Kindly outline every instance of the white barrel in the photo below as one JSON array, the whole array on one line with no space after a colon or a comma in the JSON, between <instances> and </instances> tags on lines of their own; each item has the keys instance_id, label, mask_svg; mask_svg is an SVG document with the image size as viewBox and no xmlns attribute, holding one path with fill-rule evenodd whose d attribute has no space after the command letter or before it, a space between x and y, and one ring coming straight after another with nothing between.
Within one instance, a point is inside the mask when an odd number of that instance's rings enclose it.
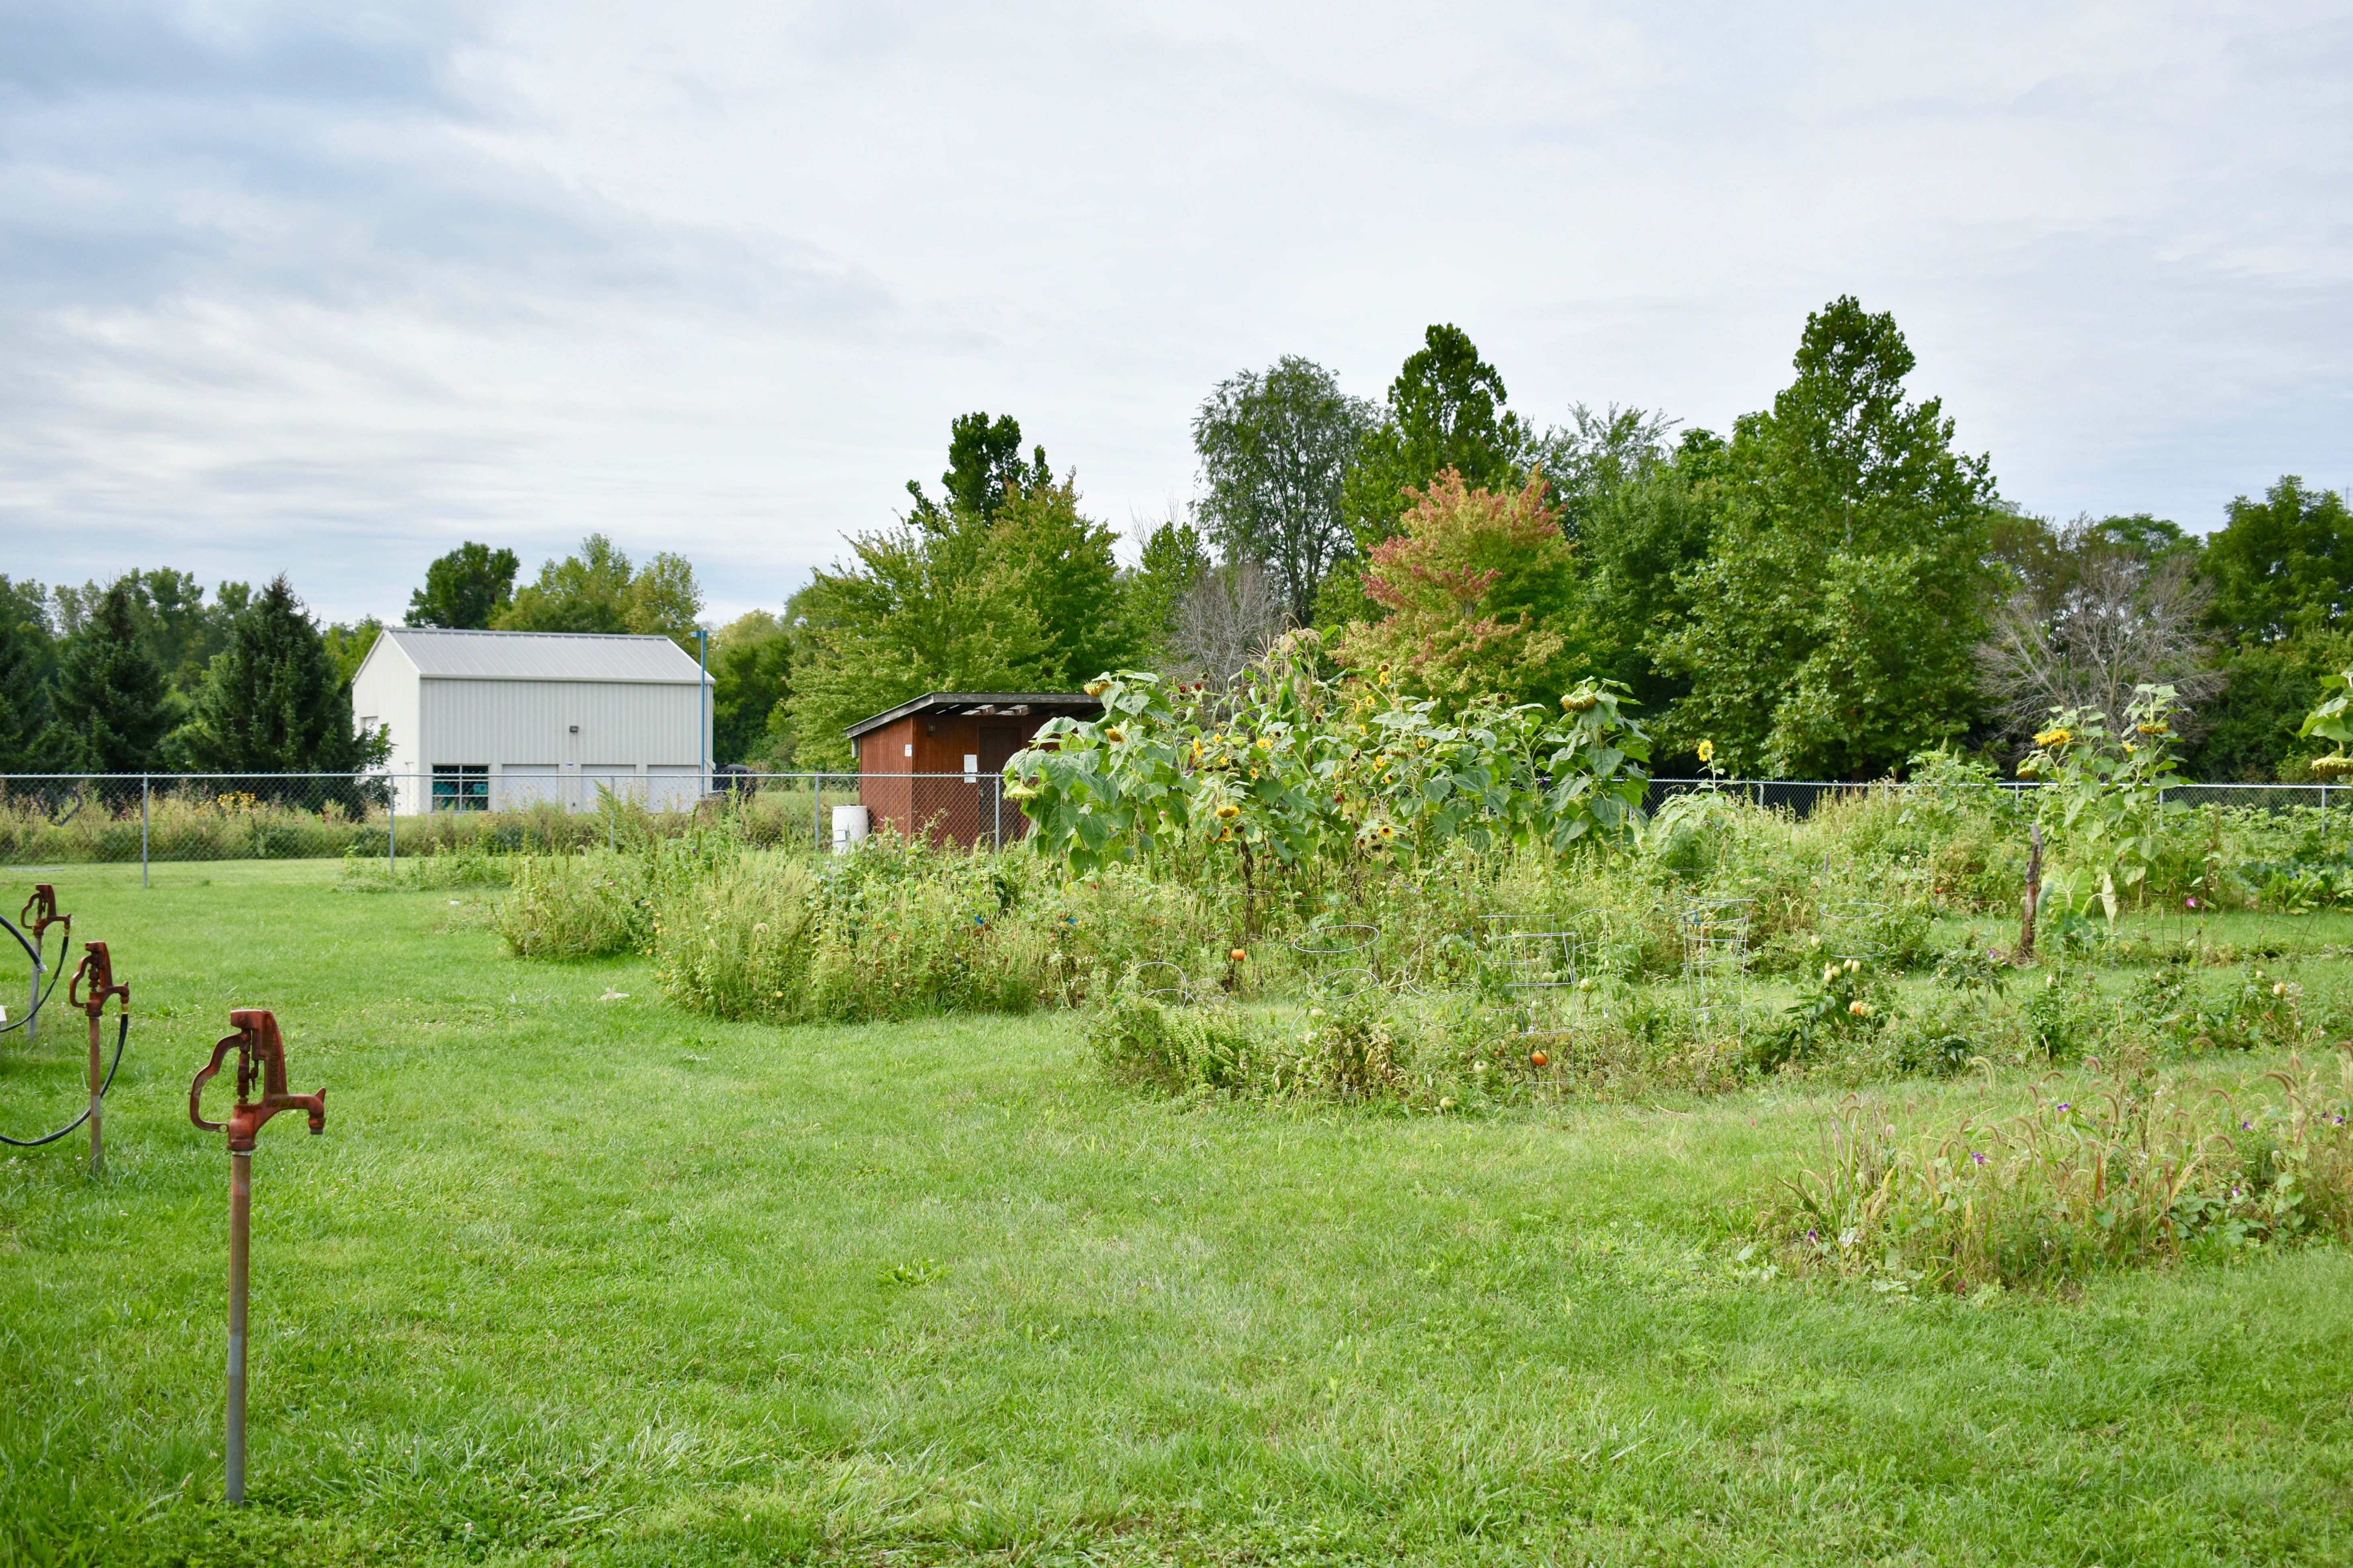
<instances>
[{"instance_id":1,"label":"white barrel","mask_svg":"<svg viewBox=\"0 0 2353 1568\"><path fill-rule=\"evenodd\" d=\"M862 805L847 805L831 807L833 852L837 854L849 853L858 842L867 837L871 830L870 810Z\"/></svg>"}]
</instances>

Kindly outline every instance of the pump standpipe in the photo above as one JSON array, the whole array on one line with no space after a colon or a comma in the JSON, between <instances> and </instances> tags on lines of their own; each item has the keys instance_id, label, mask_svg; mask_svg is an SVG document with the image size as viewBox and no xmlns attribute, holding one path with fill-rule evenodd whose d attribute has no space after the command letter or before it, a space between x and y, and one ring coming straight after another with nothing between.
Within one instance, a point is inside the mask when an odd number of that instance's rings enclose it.
<instances>
[{"instance_id":1,"label":"pump standpipe","mask_svg":"<svg viewBox=\"0 0 2353 1568\"><path fill-rule=\"evenodd\" d=\"M210 1060L191 1083L189 1119L201 1131L226 1131L231 1160L230 1237L226 1460L227 1502L240 1507L245 1500L245 1435L248 1310L250 1240L251 1156L260 1127L280 1110L304 1110L311 1134L322 1134L325 1122L325 1089L305 1096L289 1093L284 1047L273 1013L259 1009L237 1009L229 1015L234 1034L216 1043ZM237 1054L237 1102L227 1123L207 1121L200 1112L201 1093L233 1048ZM259 1101L250 1098L258 1081L262 1092Z\"/></svg>"}]
</instances>

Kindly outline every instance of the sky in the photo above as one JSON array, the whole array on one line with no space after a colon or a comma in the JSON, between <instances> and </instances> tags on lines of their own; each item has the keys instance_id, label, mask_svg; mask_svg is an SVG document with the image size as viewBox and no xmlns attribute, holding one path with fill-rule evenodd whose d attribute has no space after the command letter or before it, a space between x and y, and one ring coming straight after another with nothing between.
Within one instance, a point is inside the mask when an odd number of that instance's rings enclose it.
<instances>
[{"instance_id":1,"label":"sky","mask_svg":"<svg viewBox=\"0 0 2353 1568\"><path fill-rule=\"evenodd\" d=\"M935 486L956 414L1009 414L1124 533L1191 498L1190 415L1219 379L1303 353L1376 399L1431 321L1462 326L1539 427L1579 403L1635 405L1718 430L1784 385L1807 312L1846 292L1896 317L1918 358L1913 394L1938 397L2014 504L2053 517L2148 510L2201 531L2286 472L2334 489L2353 479L2353 6L2315 4L1639 5L825 5L500 0L403 5L0 1L0 572L56 584L168 563L211 581L288 575L323 618L398 617L431 559L470 538L515 549L526 572L601 530L635 556L676 550L695 563L716 621L781 602L854 532L890 525L913 477Z\"/></svg>"}]
</instances>

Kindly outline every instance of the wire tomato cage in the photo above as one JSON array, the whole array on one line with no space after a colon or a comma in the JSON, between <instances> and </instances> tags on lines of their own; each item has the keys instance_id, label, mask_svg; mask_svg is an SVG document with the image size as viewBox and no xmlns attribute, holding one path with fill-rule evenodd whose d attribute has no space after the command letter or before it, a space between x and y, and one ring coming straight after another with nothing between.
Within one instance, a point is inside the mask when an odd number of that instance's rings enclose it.
<instances>
[{"instance_id":1,"label":"wire tomato cage","mask_svg":"<svg viewBox=\"0 0 2353 1568\"><path fill-rule=\"evenodd\" d=\"M1754 898L1712 898L1688 900L1679 917L1686 993L1696 1021L1705 1027L1729 1013L1736 1031L1745 1039L1746 983L1756 906Z\"/></svg>"},{"instance_id":2,"label":"wire tomato cage","mask_svg":"<svg viewBox=\"0 0 2353 1568\"><path fill-rule=\"evenodd\" d=\"M1340 923L1313 927L1288 943L1313 991L1319 999L1345 1000L1381 987L1377 952L1382 933L1377 926L1366 923Z\"/></svg>"}]
</instances>

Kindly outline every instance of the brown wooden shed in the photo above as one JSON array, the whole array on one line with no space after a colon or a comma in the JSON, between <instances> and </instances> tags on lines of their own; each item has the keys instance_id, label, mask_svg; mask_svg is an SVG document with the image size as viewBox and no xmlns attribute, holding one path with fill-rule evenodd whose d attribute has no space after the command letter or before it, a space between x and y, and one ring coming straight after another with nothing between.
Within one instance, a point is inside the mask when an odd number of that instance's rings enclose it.
<instances>
[{"instance_id":1,"label":"brown wooden shed","mask_svg":"<svg viewBox=\"0 0 2353 1568\"><path fill-rule=\"evenodd\" d=\"M934 692L861 721L846 731L856 748L860 770L860 797L877 829L887 825L905 834L927 833L935 842L1000 847L1026 836L1029 825L1016 803L1002 798L1002 768L1010 756L1030 744L1039 728L1054 716L1086 718L1100 712L1101 703L1081 692Z\"/></svg>"}]
</instances>

